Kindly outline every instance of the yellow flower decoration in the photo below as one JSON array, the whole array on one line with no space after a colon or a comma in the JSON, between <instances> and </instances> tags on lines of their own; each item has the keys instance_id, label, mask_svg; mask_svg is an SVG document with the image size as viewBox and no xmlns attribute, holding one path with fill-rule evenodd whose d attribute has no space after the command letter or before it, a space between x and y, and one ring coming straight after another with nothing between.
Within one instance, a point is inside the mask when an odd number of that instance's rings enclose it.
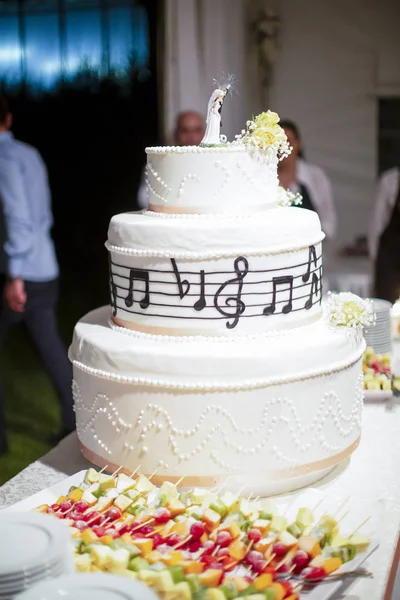
<instances>
[{"instance_id":1,"label":"yellow flower decoration","mask_svg":"<svg viewBox=\"0 0 400 600\"><path fill-rule=\"evenodd\" d=\"M243 130L241 135L237 136L238 141L244 143L249 147L263 151L270 149L276 150L280 159L282 159L290 153L291 149L289 146L285 132L279 125L279 115L269 110L260 114L252 120L247 122L247 130Z\"/></svg>"}]
</instances>

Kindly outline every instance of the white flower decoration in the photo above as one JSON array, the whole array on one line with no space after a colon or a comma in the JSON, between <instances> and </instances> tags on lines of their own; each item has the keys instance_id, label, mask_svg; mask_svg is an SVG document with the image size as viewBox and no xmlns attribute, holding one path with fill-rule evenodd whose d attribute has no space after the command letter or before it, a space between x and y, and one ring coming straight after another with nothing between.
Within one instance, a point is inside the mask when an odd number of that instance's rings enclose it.
<instances>
[{"instance_id":1,"label":"white flower decoration","mask_svg":"<svg viewBox=\"0 0 400 600\"><path fill-rule=\"evenodd\" d=\"M342 326L354 328L366 328L375 325L376 317L372 302L367 299L363 299L356 295L350 292L346 292L335 294L329 292L327 304L328 318L331 325L338 326Z\"/></svg>"},{"instance_id":2,"label":"white flower decoration","mask_svg":"<svg viewBox=\"0 0 400 600\"><path fill-rule=\"evenodd\" d=\"M284 207L296 205L294 206L300 206L302 203L302 196L298 193L294 193L289 190L284 189L283 187L278 187L278 205Z\"/></svg>"}]
</instances>

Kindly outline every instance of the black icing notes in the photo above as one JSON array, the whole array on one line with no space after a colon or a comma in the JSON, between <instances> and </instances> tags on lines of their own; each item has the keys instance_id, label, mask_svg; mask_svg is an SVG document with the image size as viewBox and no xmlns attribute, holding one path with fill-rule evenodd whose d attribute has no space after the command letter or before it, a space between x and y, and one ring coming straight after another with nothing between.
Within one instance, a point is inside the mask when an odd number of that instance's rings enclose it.
<instances>
[{"instance_id":1,"label":"black icing notes","mask_svg":"<svg viewBox=\"0 0 400 600\"><path fill-rule=\"evenodd\" d=\"M219 287L214 297L214 305L218 312L226 317L234 319L231 321L227 320L226 327L229 329L233 329L238 324L240 316L244 313L246 306L241 298L243 285L243 281L247 274L249 269L249 265L247 259L239 256L234 263L234 269L236 273L236 277L225 282ZM236 294L227 296L222 302L225 308L220 305L222 293L227 287L236 287L237 284ZM228 308L233 310L225 310Z\"/></svg>"},{"instance_id":2,"label":"black icing notes","mask_svg":"<svg viewBox=\"0 0 400 600\"><path fill-rule=\"evenodd\" d=\"M150 269L132 268L115 263L109 258L109 281L113 316L119 310L135 314L148 314L153 317L196 320L225 320L226 329L235 329L242 318L262 317L271 318L277 315L286 315L292 312L308 310L322 301L322 275L321 256L317 256L316 248L312 245L308 250L308 258L306 262L285 267L265 269L251 269L248 258L241 256L233 260L231 270L222 271L188 270L188 262L182 269L175 259L170 259L170 268L160 269Z\"/></svg>"}]
</instances>

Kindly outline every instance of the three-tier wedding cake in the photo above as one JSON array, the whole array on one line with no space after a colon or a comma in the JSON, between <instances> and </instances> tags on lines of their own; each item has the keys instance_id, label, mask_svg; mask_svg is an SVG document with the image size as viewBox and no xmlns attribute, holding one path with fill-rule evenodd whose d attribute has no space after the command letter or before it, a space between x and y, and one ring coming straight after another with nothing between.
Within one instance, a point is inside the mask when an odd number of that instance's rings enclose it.
<instances>
[{"instance_id":1,"label":"three-tier wedding cake","mask_svg":"<svg viewBox=\"0 0 400 600\"><path fill-rule=\"evenodd\" d=\"M74 369L74 391L78 434L83 453L98 466L123 467L130 472L138 467L156 483L184 479L183 486L221 487L238 491L243 486L257 494L278 493L313 482L350 455L359 442L363 399L361 365L364 342L358 328L334 326L322 309L322 233L317 213L280 203L277 173L278 160L289 148L275 113L268 112L254 119L233 143L208 138L202 146L146 148L149 210L117 215L111 219L108 236L111 306L92 311L77 324L70 353ZM219 119L222 97L208 120ZM208 133L216 131L215 122Z\"/></svg>"}]
</instances>

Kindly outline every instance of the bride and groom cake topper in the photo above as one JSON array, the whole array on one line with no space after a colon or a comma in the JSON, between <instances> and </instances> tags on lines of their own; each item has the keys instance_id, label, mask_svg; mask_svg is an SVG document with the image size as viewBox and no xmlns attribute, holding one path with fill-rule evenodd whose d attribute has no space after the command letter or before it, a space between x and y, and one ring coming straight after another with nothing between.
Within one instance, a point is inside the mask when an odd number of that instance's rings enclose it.
<instances>
[{"instance_id":1,"label":"bride and groom cake topper","mask_svg":"<svg viewBox=\"0 0 400 600\"><path fill-rule=\"evenodd\" d=\"M234 75L228 75L221 83L214 79L214 83L218 86L213 92L208 103L205 135L200 145L204 146L215 145L226 142L226 137L220 134L221 124L221 113L223 103L228 93L232 93L234 81Z\"/></svg>"}]
</instances>

